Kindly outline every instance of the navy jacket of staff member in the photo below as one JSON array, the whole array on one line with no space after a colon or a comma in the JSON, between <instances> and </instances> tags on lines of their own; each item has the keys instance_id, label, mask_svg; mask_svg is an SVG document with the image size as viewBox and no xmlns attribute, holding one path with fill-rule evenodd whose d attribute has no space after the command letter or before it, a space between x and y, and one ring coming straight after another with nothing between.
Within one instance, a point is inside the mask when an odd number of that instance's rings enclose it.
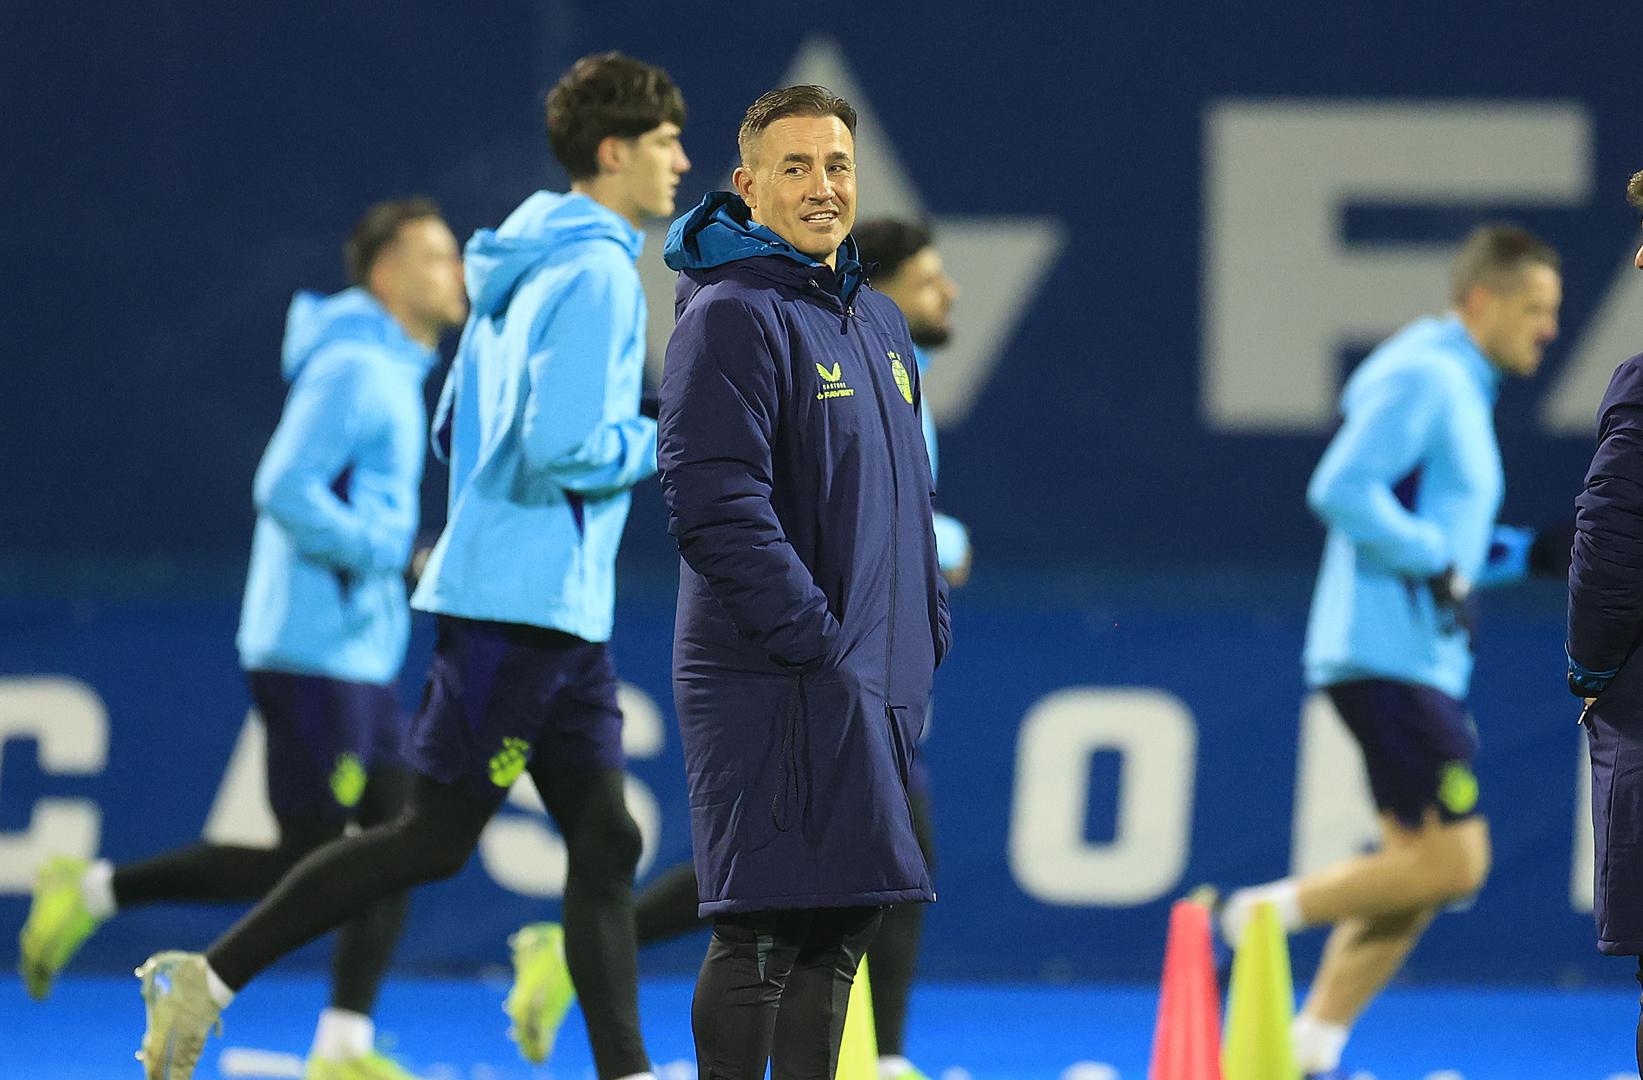
<instances>
[{"instance_id":1,"label":"navy jacket of staff member","mask_svg":"<svg viewBox=\"0 0 1643 1080\"><path fill-rule=\"evenodd\" d=\"M1594 912L1602 953L1643 956L1643 810L1643 665L1638 648L1643 636L1643 356L1635 356L1617 367L1597 413L1598 445L1576 504L1576 530L1569 571L1567 654L1569 689L1588 703L1581 717L1589 732L1595 853ZM1626 191L1628 204L1643 214L1643 171L1631 176ZM1638 1026L1638 1056L1643 1068L1643 1021ZM1642 247L1634 257L1634 265L1643 270Z\"/></svg>"},{"instance_id":2,"label":"navy jacket of staff member","mask_svg":"<svg viewBox=\"0 0 1643 1080\"><path fill-rule=\"evenodd\" d=\"M1596 872L1594 906L1600 951L1615 955L1643 955L1643 857L1637 856L1643 838L1643 739L1637 731L1643 719L1643 663L1637 647L1643 632L1643 355L1618 366L1598 412L1599 443L1577 503L1576 533L1569 576L1568 629L1569 684L1574 693L1596 698L1582 716L1590 734Z\"/></svg>"},{"instance_id":3,"label":"navy jacket of staff member","mask_svg":"<svg viewBox=\"0 0 1643 1080\"><path fill-rule=\"evenodd\" d=\"M951 644L946 595L937 564L930 469L921 428L918 374L905 320L893 302L864 285L853 241L846 238L831 269L753 221L739 195L716 191L670 229L664 257L679 275L676 328L668 347L661 393L659 464L671 525L682 556L674 658L675 693L684 745L702 914L773 909L866 906L935 898L913 828L905 790L935 670Z\"/></svg>"}]
</instances>

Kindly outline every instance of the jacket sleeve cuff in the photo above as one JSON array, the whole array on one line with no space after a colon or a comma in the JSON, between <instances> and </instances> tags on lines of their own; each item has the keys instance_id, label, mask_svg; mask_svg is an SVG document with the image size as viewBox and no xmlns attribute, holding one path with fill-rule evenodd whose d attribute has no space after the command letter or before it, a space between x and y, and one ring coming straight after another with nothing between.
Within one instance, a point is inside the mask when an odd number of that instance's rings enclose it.
<instances>
[{"instance_id":1,"label":"jacket sleeve cuff","mask_svg":"<svg viewBox=\"0 0 1643 1080\"><path fill-rule=\"evenodd\" d=\"M369 571L377 573L393 573L403 571L409 561L410 540L401 529L378 526L369 529L367 534Z\"/></svg>"},{"instance_id":2,"label":"jacket sleeve cuff","mask_svg":"<svg viewBox=\"0 0 1643 1080\"><path fill-rule=\"evenodd\" d=\"M1418 558L1420 562L1417 572L1428 578L1443 573L1454 564L1447 538L1441 528L1435 523L1419 519L1420 533Z\"/></svg>"},{"instance_id":3,"label":"jacket sleeve cuff","mask_svg":"<svg viewBox=\"0 0 1643 1080\"><path fill-rule=\"evenodd\" d=\"M1578 697L1595 697L1608 687L1618 673L1618 668L1601 671L1596 671L1586 668L1575 660L1566 645L1565 651L1568 662L1567 682L1571 693Z\"/></svg>"},{"instance_id":4,"label":"jacket sleeve cuff","mask_svg":"<svg viewBox=\"0 0 1643 1080\"><path fill-rule=\"evenodd\" d=\"M1498 525L1494 529L1484 564L1476 583L1481 587L1487 587L1514 584L1527 579L1530 573L1530 552L1536 538L1535 530L1523 527Z\"/></svg>"}]
</instances>

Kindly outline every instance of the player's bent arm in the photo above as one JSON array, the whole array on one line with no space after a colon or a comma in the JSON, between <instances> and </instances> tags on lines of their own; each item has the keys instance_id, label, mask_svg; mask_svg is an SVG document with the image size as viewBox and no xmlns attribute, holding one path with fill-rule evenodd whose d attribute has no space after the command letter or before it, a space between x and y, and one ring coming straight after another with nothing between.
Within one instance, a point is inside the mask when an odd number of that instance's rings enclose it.
<instances>
[{"instance_id":1,"label":"player's bent arm","mask_svg":"<svg viewBox=\"0 0 1643 1080\"><path fill-rule=\"evenodd\" d=\"M1307 487L1307 505L1328 527L1340 530L1353 540L1367 556L1391 573L1425 579L1442 572L1453 559L1441 528L1404 508L1393 487L1414 469L1421 458L1438 411L1438 390L1413 372L1409 377L1384 379L1354 395L1348 405L1346 418L1322 457Z\"/></svg>"},{"instance_id":2,"label":"player's bent arm","mask_svg":"<svg viewBox=\"0 0 1643 1080\"><path fill-rule=\"evenodd\" d=\"M687 309L670 339L661 390L659 458L671 532L687 564L702 577L739 630L778 663L798 670L824 662L841 631L820 588L786 536L772 503L772 441L780 406L775 357L758 317L741 302L708 298Z\"/></svg>"},{"instance_id":3,"label":"player's bent arm","mask_svg":"<svg viewBox=\"0 0 1643 1080\"><path fill-rule=\"evenodd\" d=\"M584 267L534 320L527 369L527 393L522 420L522 451L527 465L548 475L558 486L593 498L625 490L656 471L656 422L640 414L612 421L606 419L613 373L629 341L622 329L641 300L632 268L615 262L626 257L616 253L608 266L598 260Z\"/></svg>"},{"instance_id":4,"label":"player's bent arm","mask_svg":"<svg viewBox=\"0 0 1643 1080\"><path fill-rule=\"evenodd\" d=\"M369 382L362 359L340 354L316 357L293 388L288 403L260 463L252 486L255 507L280 525L301 555L339 570L356 573L397 571L408 559L411 537L406 529L375 524L335 493L333 485L349 464L370 404Z\"/></svg>"}]
</instances>

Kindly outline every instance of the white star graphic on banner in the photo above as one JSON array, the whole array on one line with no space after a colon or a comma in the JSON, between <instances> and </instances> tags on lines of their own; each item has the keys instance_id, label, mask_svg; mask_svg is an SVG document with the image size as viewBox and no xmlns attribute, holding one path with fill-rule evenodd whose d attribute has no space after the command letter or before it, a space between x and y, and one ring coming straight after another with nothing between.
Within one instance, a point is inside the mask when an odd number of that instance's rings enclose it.
<instances>
[{"instance_id":1,"label":"white star graphic on banner","mask_svg":"<svg viewBox=\"0 0 1643 1080\"><path fill-rule=\"evenodd\" d=\"M1062 221L1049 216L927 214L916 187L850 69L838 42L821 36L804 42L780 85L822 84L849 101L858 111L857 153L863 179L858 198L858 220L890 216L930 221L948 271L962 291L952 315L953 337L940 351L924 396L939 426L959 425L979 398L1038 287L1058 259L1067 239ZM647 253L640 266L649 309L649 359L651 379L656 382L673 322L674 275L659 258L668 224L656 222L647 229Z\"/></svg>"}]
</instances>

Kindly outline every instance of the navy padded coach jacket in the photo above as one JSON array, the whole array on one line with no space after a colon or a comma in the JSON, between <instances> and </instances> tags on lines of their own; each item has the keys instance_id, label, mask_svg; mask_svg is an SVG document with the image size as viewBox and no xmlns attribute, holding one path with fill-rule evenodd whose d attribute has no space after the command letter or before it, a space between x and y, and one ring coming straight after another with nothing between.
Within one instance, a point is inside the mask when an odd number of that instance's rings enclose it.
<instances>
[{"instance_id":1,"label":"navy padded coach jacket","mask_svg":"<svg viewBox=\"0 0 1643 1080\"><path fill-rule=\"evenodd\" d=\"M665 257L681 273L661 392L659 464L672 532L683 555L674 650L674 687L686 761L701 913L891 904L935 899L914 833L906 789L935 670L951 642L945 588L936 565L930 469L921 430L918 374L905 322L894 303L863 285L852 240L839 250L837 274L751 222L740 198L720 191L673 225Z\"/></svg>"},{"instance_id":2,"label":"navy padded coach jacket","mask_svg":"<svg viewBox=\"0 0 1643 1080\"><path fill-rule=\"evenodd\" d=\"M1576 499L1576 530L1569 579L1567 647L1570 659L1591 671L1618 671L1583 716L1589 733L1592 768L1596 871L1594 907L1600 950L1608 954L1643 955L1643 745L1635 734L1643 723L1643 660L1637 649L1643 633L1643 359L1640 355L1618 366L1598 411L1599 441L1581 494Z\"/></svg>"}]
</instances>

